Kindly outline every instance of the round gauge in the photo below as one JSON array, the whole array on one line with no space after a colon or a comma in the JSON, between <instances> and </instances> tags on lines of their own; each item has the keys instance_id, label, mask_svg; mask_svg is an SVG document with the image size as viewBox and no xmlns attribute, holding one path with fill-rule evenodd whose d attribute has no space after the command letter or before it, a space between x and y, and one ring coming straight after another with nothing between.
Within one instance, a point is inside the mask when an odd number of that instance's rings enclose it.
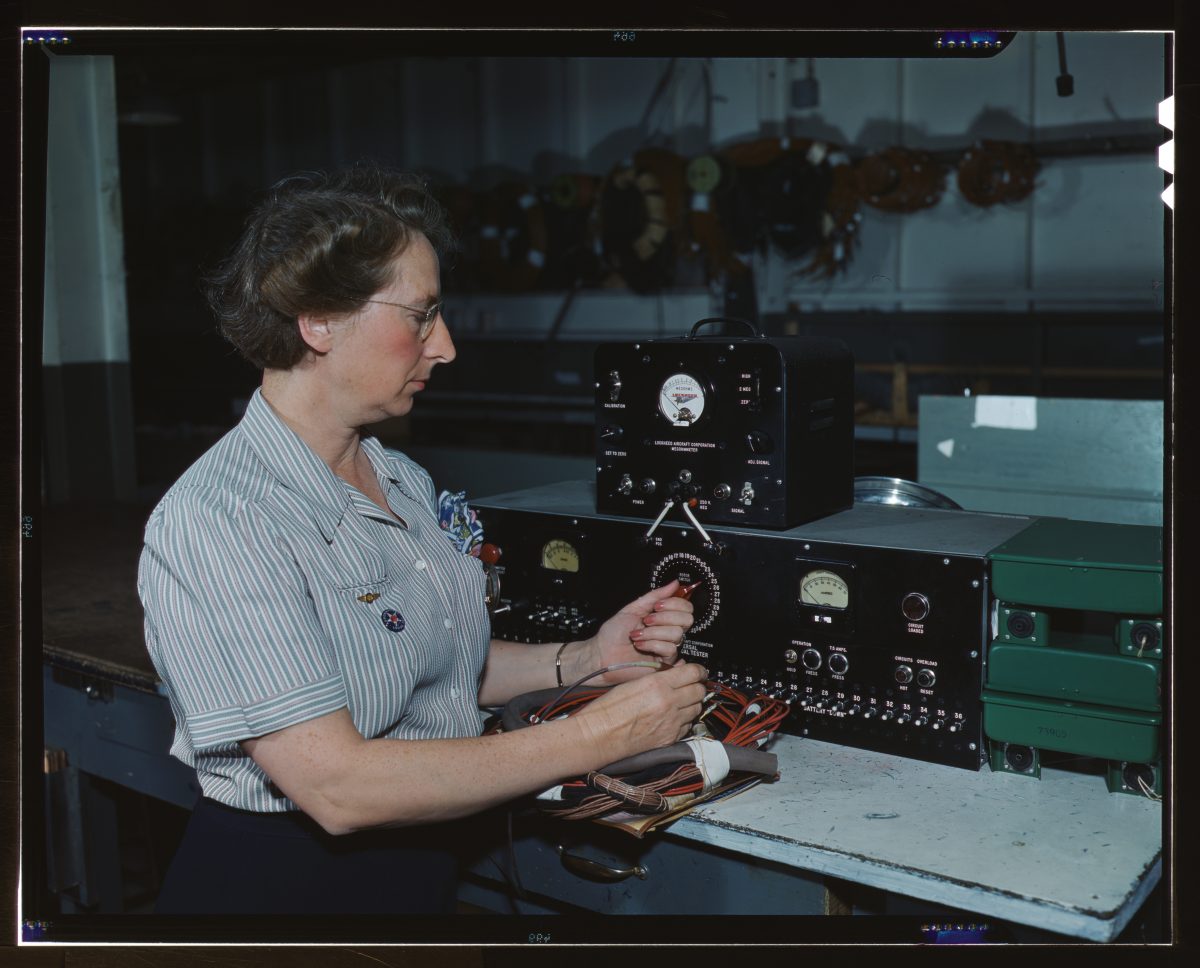
<instances>
[{"instance_id":1,"label":"round gauge","mask_svg":"<svg viewBox=\"0 0 1200 968\"><path fill-rule=\"evenodd\" d=\"M570 541L564 541L559 537L555 537L541 546L541 566L550 571L580 571L580 555Z\"/></svg>"},{"instance_id":2,"label":"round gauge","mask_svg":"<svg viewBox=\"0 0 1200 968\"><path fill-rule=\"evenodd\" d=\"M705 408L706 398L704 390L696 378L686 373L677 373L667 378L661 386L658 404L660 412L674 427L690 427L699 420Z\"/></svg>"},{"instance_id":3,"label":"round gauge","mask_svg":"<svg viewBox=\"0 0 1200 968\"><path fill-rule=\"evenodd\" d=\"M819 569L804 574L800 584L800 600L802 604L840 610L846 609L849 603L849 589L846 583L840 576L829 570Z\"/></svg>"},{"instance_id":4,"label":"round gauge","mask_svg":"<svg viewBox=\"0 0 1200 968\"><path fill-rule=\"evenodd\" d=\"M549 570L575 573L579 571L580 560L578 552L573 545L563 539L552 539L543 546L541 554L541 566Z\"/></svg>"},{"instance_id":5,"label":"round gauge","mask_svg":"<svg viewBox=\"0 0 1200 968\"><path fill-rule=\"evenodd\" d=\"M720 589L716 574L711 567L695 554L678 552L666 556L656 563L652 573L650 587L657 588L677 578L683 586L701 582L690 598L694 608L692 625L687 633L689 637L709 627L717 616L720 606Z\"/></svg>"}]
</instances>

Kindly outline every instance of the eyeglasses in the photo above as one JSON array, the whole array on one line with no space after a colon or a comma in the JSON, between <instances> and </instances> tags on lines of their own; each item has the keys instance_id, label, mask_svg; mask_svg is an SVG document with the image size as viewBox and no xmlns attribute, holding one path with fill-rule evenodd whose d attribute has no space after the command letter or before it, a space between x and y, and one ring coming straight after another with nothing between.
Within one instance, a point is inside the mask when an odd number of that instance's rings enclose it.
<instances>
[{"instance_id":1,"label":"eyeglasses","mask_svg":"<svg viewBox=\"0 0 1200 968\"><path fill-rule=\"evenodd\" d=\"M386 301L369 299L365 302L392 306L406 310L418 316L418 338L419 342L425 342L433 331L436 321L445 306L444 302L440 301L428 309L424 309Z\"/></svg>"}]
</instances>

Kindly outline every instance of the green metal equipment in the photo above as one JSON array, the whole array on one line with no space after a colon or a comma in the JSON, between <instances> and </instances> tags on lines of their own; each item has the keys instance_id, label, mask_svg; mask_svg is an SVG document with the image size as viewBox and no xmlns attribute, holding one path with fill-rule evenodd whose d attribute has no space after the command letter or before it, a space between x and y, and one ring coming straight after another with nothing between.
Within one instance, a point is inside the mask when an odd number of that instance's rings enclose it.
<instances>
[{"instance_id":1,"label":"green metal equipment","mask_svg":"<svg viewBox=\"0 0 1200 968\"><path fill-rule=\"evenodd\" d=\"M1106 760L1109 791L1162 795L1162 662L1166 649L1163 609L1162 528L1042 517L989 554L995 604L983 695L985 732L992 770L1039 777L1043 750Z\"/></svg>"}]
</instances>

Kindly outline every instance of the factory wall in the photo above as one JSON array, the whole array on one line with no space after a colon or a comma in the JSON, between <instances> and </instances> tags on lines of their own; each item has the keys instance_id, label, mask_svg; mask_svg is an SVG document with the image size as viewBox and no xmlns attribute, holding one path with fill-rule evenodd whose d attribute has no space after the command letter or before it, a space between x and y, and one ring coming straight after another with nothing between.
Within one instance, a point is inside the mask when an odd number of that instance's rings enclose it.
<instances>
[{"instance_id":1,"label":"factory wall","mask_svg":"<svg viewBox=\"0 0 1200 968\"><path fill-rule=\"evenodd\" d=\"M762 138L816 139L858 155L894 146L954 154L988 139L1035 146L1041 162L1031 194L1018 201L981 208L961 193L952 167L934 207L900 215L861 204L854 245L842 270L826 278L772 250L751 254L756 309L766 329L844 337L860 362L858 394L883 422L913 427L921 393L1004 392L1126 398L1160 397L1164 345L1164 181L1153 147L1170 135L1156 123L1157 104L1167 93L1165 40L1161 34L1066 33L1074 94L1057 95L1058 58L1054 33L1018 33L1008 50L988 59L633 57L348 56L308 59L122 54L115 56L133 389L138 433L139 480L168 480L234 420L258 377L216 334L197 281L229 248L256 194L287 173L370 160L426 172L433 183L484 192L506 181L544 190L558 174L606 175L640 149L661 148L688 159ZM666 287L643 294L618 286L507 292L450 284L447 317L460 343L501 339L578 341L681 333L696 319L728 309L727 293L698 260ZM494 354L468 346L441 385L536 398L571 388L522 384L496 370ZM553 451L583 455L589 448L582 429L549 432L535 421L513 431ZM472 446L513 445L495 408L468 424ZM1049 385L1043 374L1090 366L1094 378ZM465 428L427 422L425 444ZM797 81L816 91L815 103L801 107L793 93ZM906 373L906 389L892 374L900 363L939 371ZM950 370L990 365L1004 372L961 376ZM147 455L174 455L160 471L144 467ZM571 368L551 366L547 376L579 377ZM425 412L451 406L430 393Z\"/></svg>"},{"instance_id":2,"label":"factory wall","mask_svg":"<svg viewBox=\"0 0 1200 968\"><path fill-rule=\"evenodd\" d=\"M937 207L900 216L864 208L860 245L845 274L832 281L800 276L776 254L760 266L760 310L873 308L879 310L1158 308L1162 287L1163 176L1152 153L1104 155L1105 133L1147 130L1165 93L1165 50L1161 34L1070 33L1066 38L1076 88L1072 97L1058 97L1053 79L1060 72L1053 33L1020 33L1005 52L988 60L717 58L425 58L338 66L325 73L268 82L256 93L233 88L206 96L202 153L206 190L213 194L232 183L258 186L292 169L348 163L365 156L429 172L436 178L483 188L510 177L542 185L561 172L606 173L641 147L661 146L688 157L761 136L788 134L866 150L898 145L926 149L966 148L983 138L1039 143L1095 135L1096 154L1045 161L1031 197L1017 204L981 209L962 198L952 176ZM791 83L810 74L818 83L819 103L806 109L791 106ZM262 127L264 151L254 151L254 128Z\"/></svg>"}]
</instances>

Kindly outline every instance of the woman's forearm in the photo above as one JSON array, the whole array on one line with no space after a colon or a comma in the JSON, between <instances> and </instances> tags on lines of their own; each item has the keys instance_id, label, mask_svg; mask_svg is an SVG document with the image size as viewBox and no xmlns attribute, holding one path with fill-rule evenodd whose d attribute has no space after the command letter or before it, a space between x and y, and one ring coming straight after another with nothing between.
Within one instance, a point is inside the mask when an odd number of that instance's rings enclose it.
<instances>
[{"instance_id":1,"label":"woman's forearm","mask_svg":"<svg viewBox=\"0 0 1200 968\"><path fill-rule=\"evenodd\" d=\"M702 670L697 666L678 668L619 686L572 717L497 735L439 740L364 739L345 708L242 743L244 749L287 797L333 834L366 828L435 822L465 816L521 795L535 792L633 754L678 741L700 710Z\"/></svg>"},{"instance_id":2,"label":"woman's forearm","mask_svg":"<svg viewBox=\"0 0 1200 968\"><path fill-rule=\"evenodd\" d=\"M556 659L564 640L543 644L528 644L492 639L479 693L479 705L486 707L503 705L516 696L535 690L554 687L557 683ZM561 677L563 684L568 684L597 669L593 667L595 650L591 640L572 641L562 653Z\"/></svg>"},{"instance_id":3,"label":"woman's forearm","mask_svg":"<svg viewBox=\"0 0 1200 968\"><path fill-rule=\"evenodd\" d=\"M554 785L563 779L603 765L608 760L590 734L585 721L566 720L516 732L461 739L437 740L363 739L347 719L333 730L315 720L313 729L294 727L298 732L268 752L270 736L259 740L253 754L281 789L324 828L335 835L373 827L414 825L455 819Z\"/></svg>"}]
</instances>

